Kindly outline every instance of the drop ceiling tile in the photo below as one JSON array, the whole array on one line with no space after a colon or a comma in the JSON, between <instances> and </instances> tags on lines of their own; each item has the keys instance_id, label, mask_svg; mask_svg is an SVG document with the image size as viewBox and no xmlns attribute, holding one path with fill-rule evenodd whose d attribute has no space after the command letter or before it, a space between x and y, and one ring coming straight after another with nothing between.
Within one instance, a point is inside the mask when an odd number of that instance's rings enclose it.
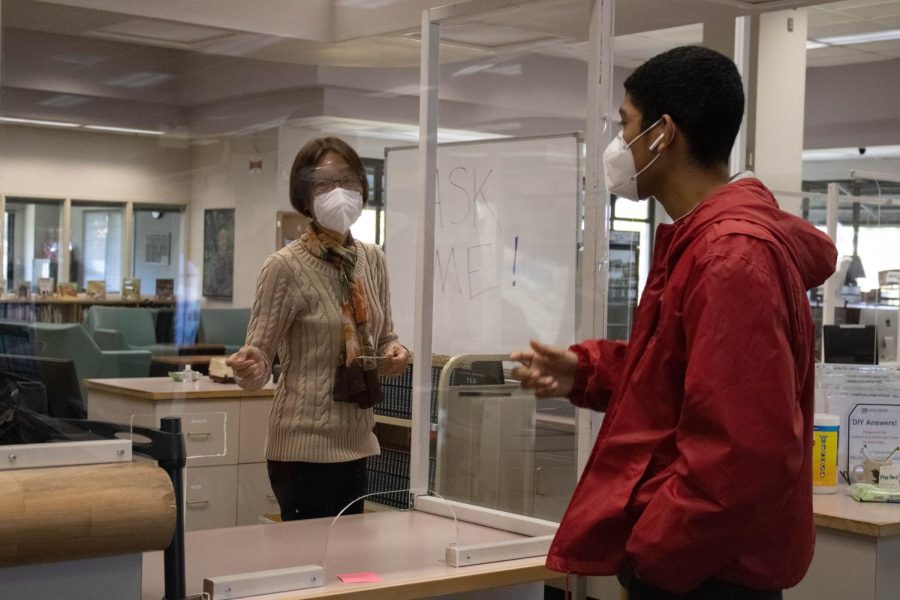
<instances>
[{"instance_id":1,"label":"drop ceiling tile","mask_svg":"<svg viewBox=\"0 0 900 600\"><path fill-rule=\"evenodd\" d=\"M841 1L823 4L812 8L816 10L820 9L827 10L837 10L842 11L851 10L862 7L885 3L886 0L841 0Z\"/></svg>"},{"instance_id":2,"label":"drop ceiling tile","mask_svg":"<svg viewBox=\"0 0 900 600\"><path fill-rule=\"evenodd\" d=\"M703 36L703 23L694 24L670 28L647 32L643 35L649 36L662 41L672 43L673 45L696 44L702 42Z\"/></svg>"},{"instance_id":3,"label":"drop ceiling tile","mask_svg":"<svg viewBox=\"0 0 900 600\"><path fill-rule=\"evenodd\" d=\"M853 22L858 21L858 18L843 12L834 12L823 10L810 10L808 14L808 29L811 30L817 28Z\"/></svg>"},{"instance_id":4,"label":"drop ceiling tile","mask_svg":"<svg viewBox=\"0 0 900 600\"><path fill-rule=\"evenodd\" d=\"M854 45L854 49L865 52L868 52L890 57L896 57L900 56L900 39L888 41Z\"/></svg>"},{"instance_id":5,"label":"drop ceiling tile","mask_svg":"<svg viewBox=\"0 0 900 600\"><path fill-rule=\"evenodd\" d=\"M871 6L863 7L854 10L853 14L860 17L877 21L886 17L895 17L900 15L900 2L890 2Z\"/></svg>"},{"instance_id":6,"label":"drop ceiling tile","mask_svg":"<svg viewBox=\"0 0 900 600\"><path fill-rule=\"evenodd\" d=\"M830 47L807 52L807 67L822 67L853 64L889 60L885 56L878 54L874 54L860 51L845 47Z\"/></svg>"}]
</instances>

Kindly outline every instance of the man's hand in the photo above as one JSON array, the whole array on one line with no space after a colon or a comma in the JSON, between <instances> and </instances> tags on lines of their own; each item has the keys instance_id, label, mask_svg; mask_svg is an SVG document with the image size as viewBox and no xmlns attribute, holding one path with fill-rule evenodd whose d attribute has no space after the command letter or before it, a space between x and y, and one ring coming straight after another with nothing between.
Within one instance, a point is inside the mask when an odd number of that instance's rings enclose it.
<instances>
[{"instance_id":1,"label":"man's hand","mask_svg":"<svg viewBox=\"0 0 900 600\"><path fill-rule=\"evenodd\" d=\"M260 377L266 372L267 368L266 359L262 351L254 346L243 346L239 351L233 354L226 359L226 365L232 368L236 377L244 379L255 379Z\"/></svg>"},{"instance_id":2,"label":"man's hand","mask_svg":"<svg viewBox=\"0 0 900 600\"><path fill-rule=\"evenodd\" d=\"M512 370L512 376L520 380L522 389L533 389L537 398L556 397L566 397L571 391L578 362L578 356L573 352L559 347L541 344L533 339L530 343L531 351L519 351L511 353L509 359L522 364Z\"/></svg>"}]
</instances>

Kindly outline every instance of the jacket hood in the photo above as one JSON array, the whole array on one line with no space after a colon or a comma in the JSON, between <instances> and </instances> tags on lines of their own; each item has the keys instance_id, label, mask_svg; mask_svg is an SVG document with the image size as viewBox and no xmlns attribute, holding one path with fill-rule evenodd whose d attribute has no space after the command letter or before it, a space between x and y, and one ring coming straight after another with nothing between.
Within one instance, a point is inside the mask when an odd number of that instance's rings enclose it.
<instances>
[{"instance_id":1,"label":"jacket hood","mask_svg":"<svg viewBox=\"0 0 900 600\"><path fill-rule=\"evenodd\" d=\"M699 232L716 223L724 221L745 221L765 228L784 248L799 272L807 290L821 285L836 270L837 252L834 242L825 234L803 219L780 209L772 193L756 178L748 177L727 184L709 196L691 213L675 225L677 229L673 238L670 251L670 259L678 256Z\"/></svg>"}]
</instances>

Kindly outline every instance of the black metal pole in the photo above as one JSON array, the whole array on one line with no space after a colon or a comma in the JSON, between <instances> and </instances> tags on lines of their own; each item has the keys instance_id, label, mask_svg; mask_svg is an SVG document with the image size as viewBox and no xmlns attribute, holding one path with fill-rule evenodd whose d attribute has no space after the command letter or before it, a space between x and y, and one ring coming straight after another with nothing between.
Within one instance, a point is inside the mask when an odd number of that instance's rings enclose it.
<instances>
[{"instance_id":1,"label":"black metal pole","mask_svg":"<svg viewBox=\"0 0 900 600\"><path fill-rule=\"evenodd\" d=\"M165 600L185 600L186 592L184 533L184 470L186 463L186 454L184 447L183 438L181 438L181 451L179 456L171 460L159 460L157 464L168 473L173 485L176 504L176 526L174 535L170 544L164 551ZM180 418L174 417L161 418L160 430L164 432L178 434L182 434Z\"/></svg>"}]
</instances>

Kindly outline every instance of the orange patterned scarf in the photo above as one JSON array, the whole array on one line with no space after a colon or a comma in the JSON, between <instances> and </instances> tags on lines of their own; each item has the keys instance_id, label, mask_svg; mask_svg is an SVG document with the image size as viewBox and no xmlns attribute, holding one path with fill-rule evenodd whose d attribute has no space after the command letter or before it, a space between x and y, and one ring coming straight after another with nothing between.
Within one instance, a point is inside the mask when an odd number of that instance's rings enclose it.
<instances>
[{"instance_id":1,"label":"orange patterned scarf","mask_svg":"<svg viewBox=\"0 0 900 600\"><path fill-rule=\"evenodd\" d=\"M357 259L357 248L350 235L347 246L342 245L319 229L314 223L310 223L307 229L301 236L301 242L310 253L336 266L340 274L342 322L342 334L344 346L341 359L346 366L350 366L352 361L359 357L371 357L375 355L375 351L372 334L368 321L368 304L364 288L353 278ZM375 369L375 360L363 361L363 370Z\"/></svg>"}]
</instances>

